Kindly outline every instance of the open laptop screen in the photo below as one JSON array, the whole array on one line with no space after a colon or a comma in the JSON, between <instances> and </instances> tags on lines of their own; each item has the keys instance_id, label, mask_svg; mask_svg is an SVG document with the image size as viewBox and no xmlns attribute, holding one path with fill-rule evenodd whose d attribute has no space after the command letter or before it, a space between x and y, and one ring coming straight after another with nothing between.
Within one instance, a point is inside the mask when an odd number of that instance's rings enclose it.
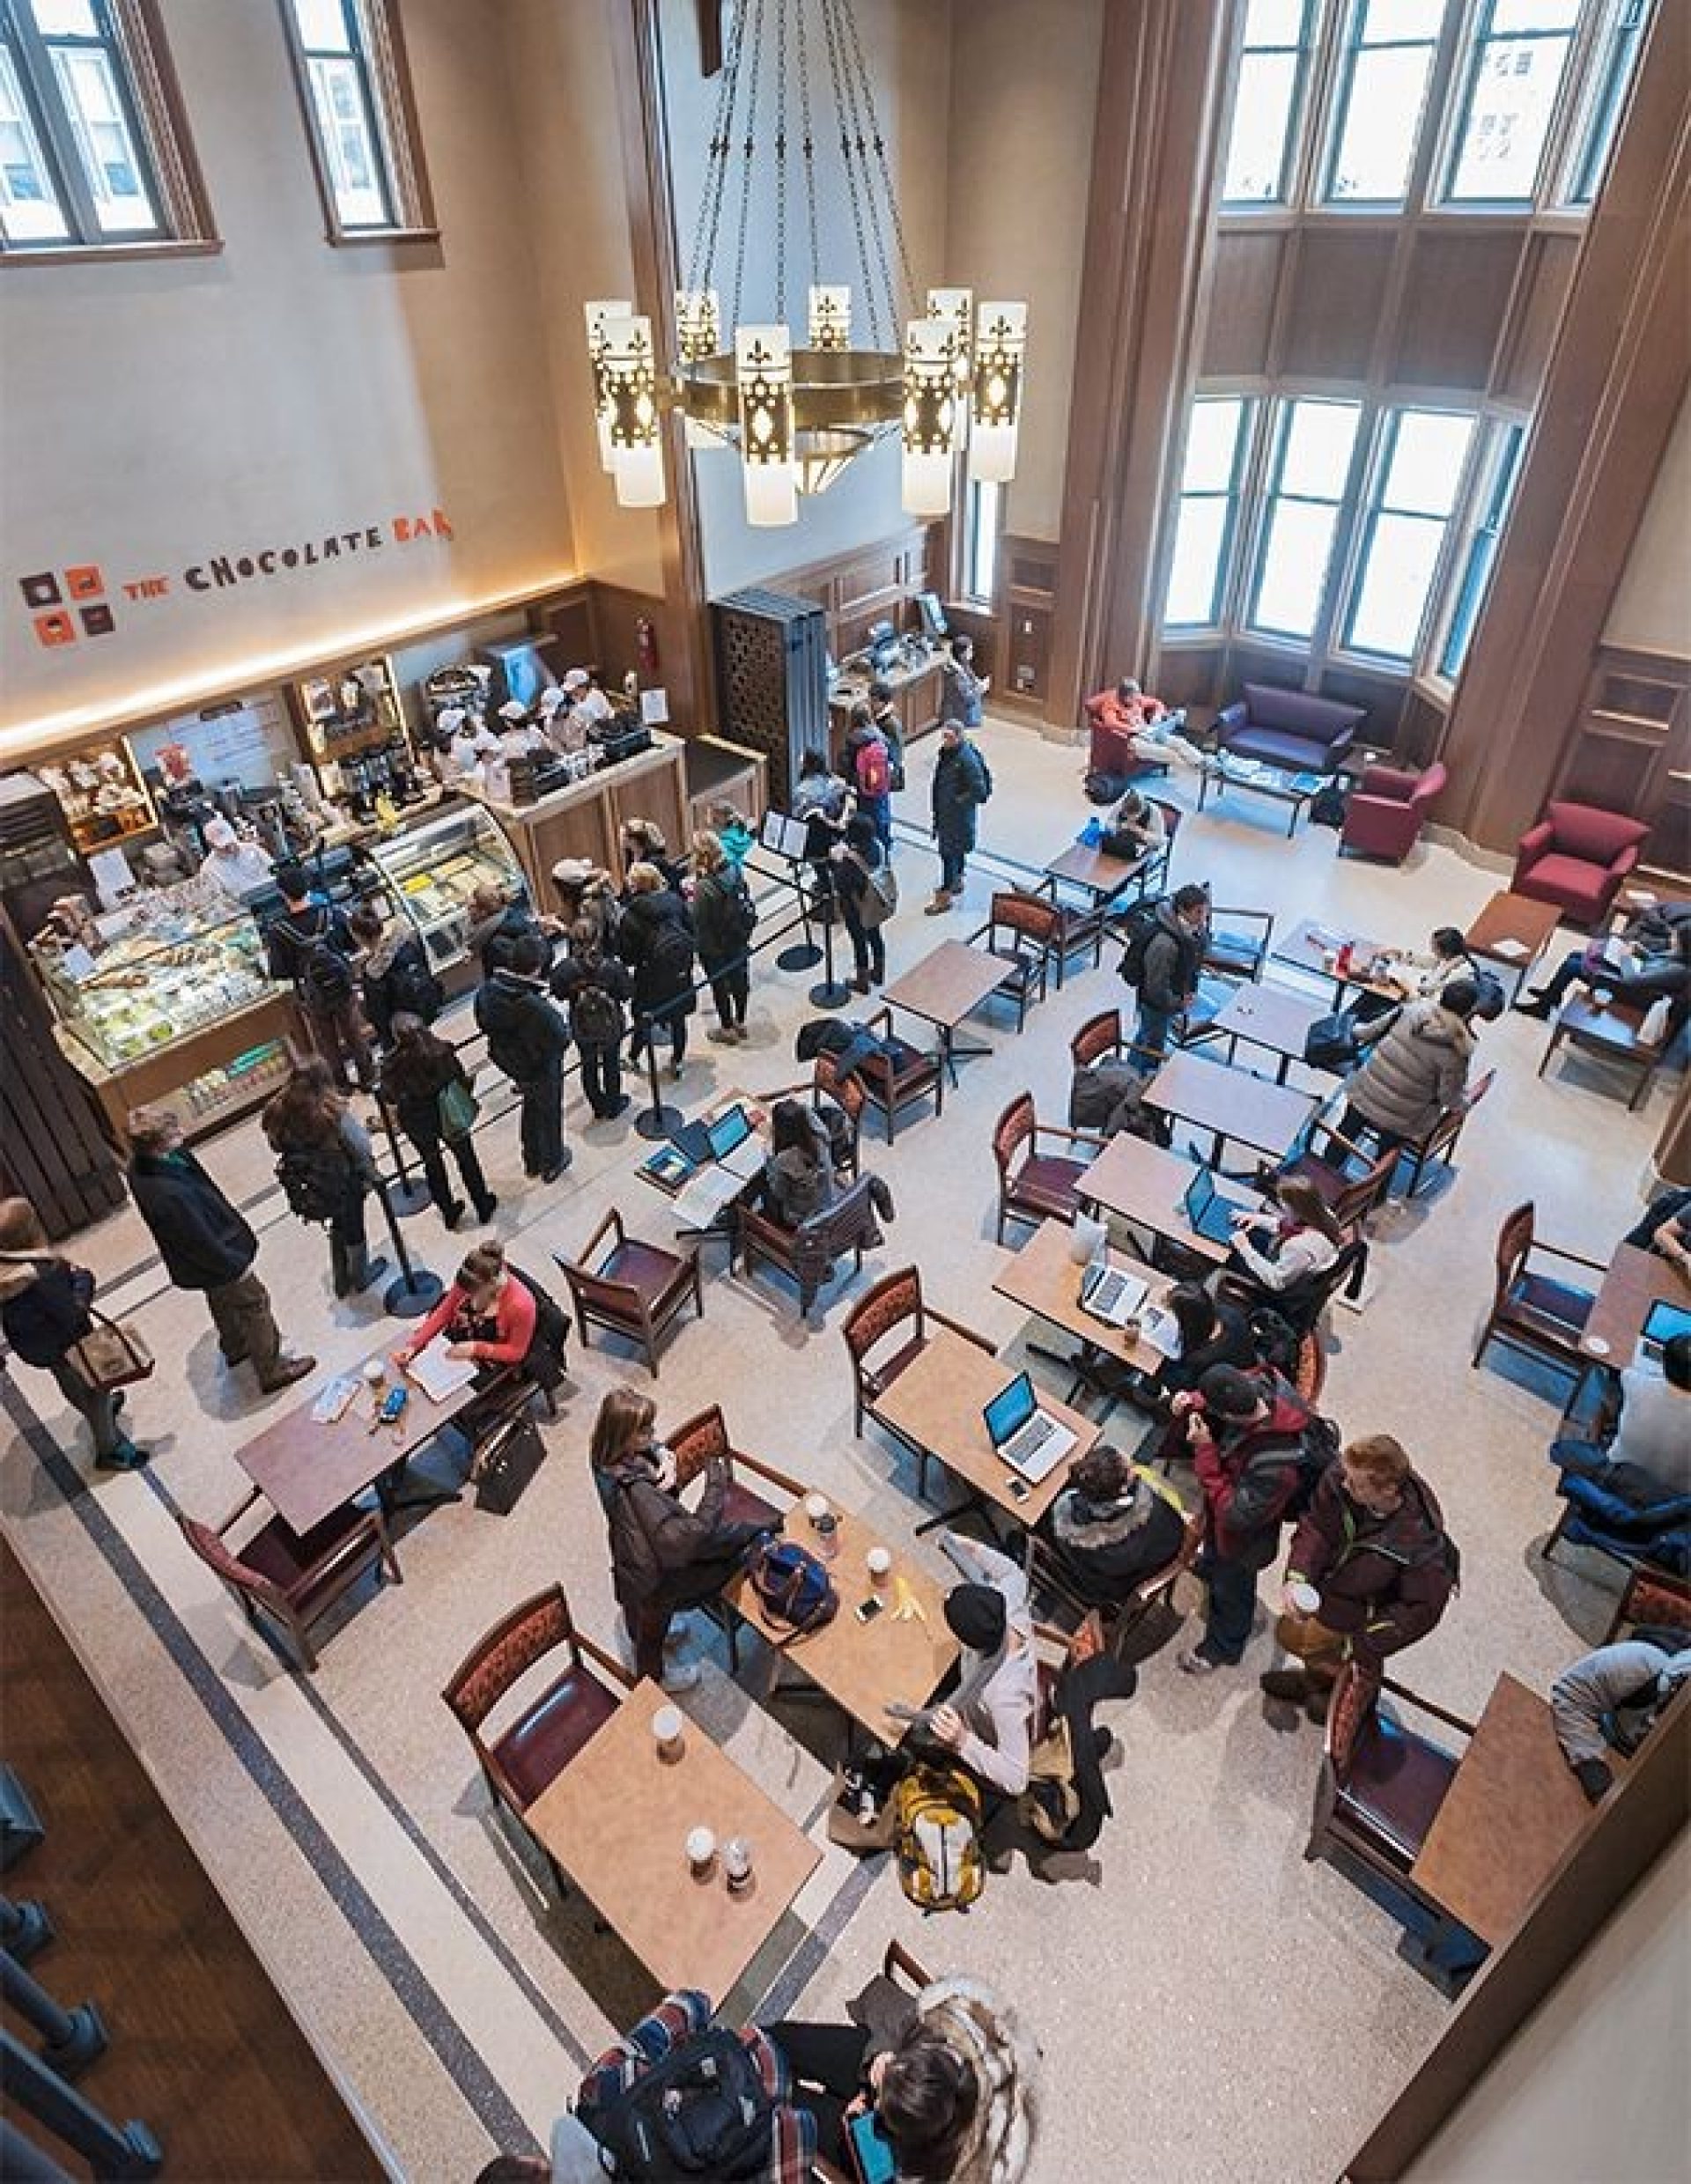
<instances>
[{"instance_id":1,"label":"open laptop screen","mask_svg":"<svg viewBox=\"0 0 1691 2184\"><path fill-rule=\"evenodd\" d=\"M707 1135L713 1157L720 1160L732 1152L751 1134L751 1124L743 1106L737 1103L708 1125Z\"/></svg>"},{"instance_id":2,"label":"open laptop screen","mask_svg":"<svg viewBox=\"0 0 1691 2184\"><path fill-rule=\"evenodd\" d=\"M1200 1167L1184 1194L1184 1205L1189 1219L1194 1228L1200 1227L1209 1207L1218 1196L1213 1177L1208 1168Z\"/></svg>"},{"instance_id":3,"label":"open laptop screen","mask_svg":"<svg viewBox=\"0 0 1691 2184\"><path fill-rule=\"evenodd\" d=\"M1033 1387L1029 1374L1023 1372L984 1409L984 1416L989 1435L995 1446L1001 1446L1013 1436L1034 1414L1037 1406Z\"/></svg>"},{"instance_id":4,"label":"open laptop screen","mask_svg":"<svg viewBox=\"0 0 1691 2184\"><path fill-rule=\"evenodd\" d=\"M1676 1336L1691 1333L1691 1311L1665 1300L1659 1300L1652 1304L1642 1328L1642 1341L1658 1353L1665 1342Z\"/></svg>"}]
</instances>

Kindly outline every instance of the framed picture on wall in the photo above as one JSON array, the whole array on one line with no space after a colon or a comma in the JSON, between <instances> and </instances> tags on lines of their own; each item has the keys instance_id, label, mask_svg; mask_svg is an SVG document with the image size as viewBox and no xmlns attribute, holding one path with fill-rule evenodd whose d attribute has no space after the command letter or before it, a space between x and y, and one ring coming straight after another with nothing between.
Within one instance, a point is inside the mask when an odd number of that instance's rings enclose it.
<instances>
[{"instance_id":1,"label":"framed picture on wall","mask_svg":"<svg viewBox=\"0 0 1691 2184\"><path fill-rule=\"evenodd\" d=\"M392 660L385 655L371 660L337 664L291 685L292 702L313 757L324 761L379 746L404 731Z\"/></svg>"},{"instance_id":2,"label":"framed picture on wall","mask_svg":"<svg viewBox=\"0 0 1691 2184\"><path fill-rule=\"evenodd\" d=\"M76 847L85 854L152 829L157 823L153 801L126 740L115 737L50 763L39 763L33 770L54 792L66 816Z\"/></svg>"}]
</instances>

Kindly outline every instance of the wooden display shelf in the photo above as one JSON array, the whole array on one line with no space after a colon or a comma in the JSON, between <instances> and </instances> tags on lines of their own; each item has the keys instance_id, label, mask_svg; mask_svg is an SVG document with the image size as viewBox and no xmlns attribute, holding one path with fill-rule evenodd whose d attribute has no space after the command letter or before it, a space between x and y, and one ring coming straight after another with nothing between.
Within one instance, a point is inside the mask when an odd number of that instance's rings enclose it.
<instances>
[{"instance_id":1,"label":"wooden display shelf","mask_svg":"<svg viewBox=\"0 0 1691 2184\"><path fill-rule=\"evenodd\" d=\"M551 867L562 859L581 858L609 870L619 886L624 875L619 845L621 829L628 819L645 818L660 826L674 852L684 850L689 833L689 803L682 741L674 736L655 732L653 747L521 807L469 790L502 825L518 857L537 909L551 913L558 906L550 879Z\"/></svg>"}]
</instances>

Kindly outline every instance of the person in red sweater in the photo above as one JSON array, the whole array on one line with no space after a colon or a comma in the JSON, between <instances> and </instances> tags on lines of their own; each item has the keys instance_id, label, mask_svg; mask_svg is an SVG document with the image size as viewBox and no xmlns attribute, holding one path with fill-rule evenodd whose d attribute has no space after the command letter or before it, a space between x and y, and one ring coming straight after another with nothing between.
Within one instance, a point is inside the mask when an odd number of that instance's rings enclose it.
<instances>
[{"instance_id":1,"label":"person in red sweater","mask_svg":"<svg viewBox=\"0 0 1691 2184\"><path fill-rule=\"evenodd\" d=\"M534 1368L543 1361L534 1356L538 1337L545 1342L539 1295L523 1276L506 1265L502 1244L487 1241L475 1247L465 1258L454 1281L432 1311L418 1325L408 1344L394 1354L395 1363L402 1370L438 1334L449 1333L448 1355L474 1361L481 1368Z\"/></svg>"},{"instance_id":2,"label":"person in red sweater","mask_svg":"<svg viewBox=\"0 0 1691 2184\"><path fill-rule=\"evenodd\" d=\"M1178 731L1185 725L1185 711L1173 712L1132 678L1124 678L1113 688L1097 692L1084 701L1085 721L1089 732L1089 768L1092 772L1123 774L1146 765L1163 764L1171 757L1193 765L1201 762L1201 752Z\"/></svg>"},{"instance_id":3,"label":"person in red sweater","mask_svg":"<svg viewBox=\"0 0 1691 2184\"><path fill-rule=\"evenodd\" d=\"M1320 1710L1346 1657L1378 1674L1386 1657L1427 1634L1440 1621L1460 1574L1458 1551L1446 1534L1438 1502L1395 1437L1377 1434L1350 1442L1323 1474L1294 1535L1287 1571L1282 1643L1294 1637L1303 1665L1263 1674L1260 1686L1267 1695ZM1319 1593L1319 1606L1311 1613L1294 1596L1304 1585Z\"/></svg>"},{"instance_id":4,"label":"person in red sweater","mask_svg":"<svg viewBox=\"0 0 1691 2184\"><path fill-rule=\"evenodd\" d=\"M1249 1637L1255 1607L1257 1575L1276 1559L1281 1524L1303 1482L1303 1447L1315 1413L1296 1390L1270 1367L1239 1369L1219 1364L1206 1373L1196 1394L1178 1396L1173 1407L1187 1419L1187 1435L1206 1506L1206 1540L1197 1568L1209 1588L1207 1630L1200 1645L1180 1656L1180 1668L1195 1676L1239 1663Z\"/></svg>"}]
</instances>

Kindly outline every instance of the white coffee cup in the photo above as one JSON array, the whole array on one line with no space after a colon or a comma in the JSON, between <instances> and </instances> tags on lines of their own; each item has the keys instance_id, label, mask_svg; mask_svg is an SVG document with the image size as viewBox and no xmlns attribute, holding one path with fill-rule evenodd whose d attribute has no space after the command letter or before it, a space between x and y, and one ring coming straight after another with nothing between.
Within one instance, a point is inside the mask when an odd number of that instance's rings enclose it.
<instances>
[{"instance_id":1,"label":"white coffee cup","mask_svg":"<svg viewBox=\"0 0 1691 2184\"><path fill-rule=\"evenodd\" d=\"M363 1369L364 1378L372 1389L379 1388L385 1383L387 1376L387 1366L381 1359L373 1358L367 1361Z\"/></svg>"},{"instance_id":2,"label":"white coffee cup","mask_svg":"<svg viewBox=\"0 0 1691 2184\"><path fill-rule=\"evenodd\" d=\"M866 1564L871 1580L878 1584L890 1575L892 1566L891 1553L883 1546L876 1546L867 1551Z\"/></svg>"},{"instance_id":3,"label":"white coffee cup","mask_svg":"<svg viewBox=\"0 0 1691 2184\"><path fill-rule=\"evenodd\" d=\"M804 1506L806 1516L813 1527L818 1524L829 1513L829 1503L826 1496L818 1492L813 1492L806 1497Z\"/></svg>"},{"instance_id":4,"label":"white coffee cup","mask_svg":"<svg viewBox=\"0 0 1691 2184\"><path fill-rule=\"evenodd\" d=\"M651 1730L660 1754L668 1757L675 1756L681 1750L685 1721L681 1709L672 1705L664 1705L654 1713L651 1722Z\"/></svg>"},{"instance_id":5,"label":"white coffee cup","mask_svg":"<svg viewBox=\"0 0 1691 2184\"><path fill-rule=\"evenodd\" d=\"M1316 1587L1306 1583L1297 1583L1289 1587L1288 1597L1290 1604L1301 1615L1309 1616L1316 1614L1320 1607L1320 1594Z\"/></svg>"},{"instance_id":6,"label":"white coffee cup","mask_svg":"<svg viewBox=\"0 0 1691 2184\"><path fill-rule=\"evenodd\" d=\"M696 1874L704 1874L713 1863L716 1851L716 1840L711 1828L701 1826L691 1829L685 1839L685 1851L690 1867Z\"/></svg>"}]
</instances>

